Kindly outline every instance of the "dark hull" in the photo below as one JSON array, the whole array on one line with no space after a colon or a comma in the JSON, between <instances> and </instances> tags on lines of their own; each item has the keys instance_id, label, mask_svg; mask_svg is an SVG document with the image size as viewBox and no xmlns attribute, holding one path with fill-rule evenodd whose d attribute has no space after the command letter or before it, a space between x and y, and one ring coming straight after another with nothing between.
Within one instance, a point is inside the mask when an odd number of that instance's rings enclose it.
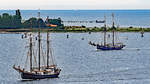
<instances>
[{"instance_id":1,"label":"dark hull","mask_svg":"<svg viewBox=\"0 0 150 84\"><path fill-rule=\"evenodd\" d=\"M44 74L44 75L37 74L29 73L22 72L21 75L22 79L40 79L53 78L58 78L59 73L55 74L47 75Z\"/></svg>"},{"instance_id":2,"label":"dark hull","mask_svg":"<svg viewBox=\"0 0 150 84\"><path fill-rule=\"evenodd\" d=\"M126 45L118 46L117 47L115 46L110 47L97 45L97 49L102 50L120 50L124 48L125 46Z\"/></svg>"}]
</instances>

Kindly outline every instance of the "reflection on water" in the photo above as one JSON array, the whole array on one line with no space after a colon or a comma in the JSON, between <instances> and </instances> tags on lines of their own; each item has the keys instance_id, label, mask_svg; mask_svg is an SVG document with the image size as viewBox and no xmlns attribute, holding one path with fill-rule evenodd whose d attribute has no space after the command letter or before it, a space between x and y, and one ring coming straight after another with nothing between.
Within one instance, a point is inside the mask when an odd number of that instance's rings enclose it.
<instances>
[{"instance_id":1,"label":"reflection on water","mask_svg":"<svg viewBox=\"0 0 150 84\"><path fill-rule=\"evenodd\" d=\"M99 83L108 84L139 84L150 83L150 51L149 53L150 47L150 37L149 39L150 33L145 33L145 37L141 38L140 33L120 33L121 38L122 37L128 37L128 39L121 39L122 42L127 45L123 50L117 51L104 51L96 50L96 48L89 45L88 46L88 41L100 42L101 40L102 34L100 33L90 33L92 34L84 33L51 33L51 43L53 48L54 54L56 60L58 65L62 70L59 78L53 79L48 79L29 81L24 81L20 80L20 76L16 71L12 69L13 64L17 63L23 65L22 62L26 60L22 57L25 57L26 53L25 50L26 50L25 46L28 42L21 38L21 34L0 34L0 84L29 84L27 83L36 84L101 84ZM69 34L69 38L66 37L67 34ZM46 37L46 34L42 34L45 35ZM81 39L84 38L84 40Z\"/></svg>"}]
</instances>

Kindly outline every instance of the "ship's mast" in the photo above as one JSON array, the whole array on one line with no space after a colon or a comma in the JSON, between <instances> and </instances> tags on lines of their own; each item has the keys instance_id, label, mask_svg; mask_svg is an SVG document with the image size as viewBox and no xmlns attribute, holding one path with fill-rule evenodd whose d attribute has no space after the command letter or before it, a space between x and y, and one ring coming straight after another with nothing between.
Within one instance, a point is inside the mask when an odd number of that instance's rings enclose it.
<instances>
[{"instance_id":1,"label":"ship's mast","mask_svg":"<svg viewBox=\"0 0 150 84\"><path fill-rule=\"evenodd\" d=\"M32 20L30 20L30 26L31 24L30 33L31 31L30 36L30 72L32 72Z\"/></svg>"},{"instance_id":2,"label":"ship's mast","mask_svg":"<svg viewBox=\"0 0 150 84\"><path fill-rule=\"evenodd\" d=\"M106 16L104 14L104 20L105 18L104 22L105 20L104 27L104 46L106 46L106 30L107 32L106 25Z\"/></svg>"},{"instance_id":3,"label":"ship's mast","mask_svg":"<svg viewBox=\"0 0 150 84\"><path fill-rule=\"evenodd\" d=\"M49 67L49 31L47 26L47 67ZM48 18L50 17L47 17L47 25L48 23Z\"/></svg>"},{"instance_id":4,"label":"ship's mast","mask_svg":"<svg viewBox=\"0 0 150 84\"><path fill-rule=\"evenodd\" d=\"M113 36L112 43L114 47L115 43L115 41L114 43L115 39L115 27L114 23L115 25L114 20L114 14L112 12L112 22L113 20L112 25L112 35L113 33L112 38Z\"/></svg>"},{"instance_id":5,"label":"ship's mast","mask_svg":"<svg viewBox=\"0 0 150 84\"><path fill-rule=\"evenodd\" d=\"M40 50L41 44L40 31L40 12L38 12L38 22L39 26L38 35L38 43L39 53L38 54L39 62L38 67L39 65L39 72L40 70Z\"/></svg>"}]
</instances>

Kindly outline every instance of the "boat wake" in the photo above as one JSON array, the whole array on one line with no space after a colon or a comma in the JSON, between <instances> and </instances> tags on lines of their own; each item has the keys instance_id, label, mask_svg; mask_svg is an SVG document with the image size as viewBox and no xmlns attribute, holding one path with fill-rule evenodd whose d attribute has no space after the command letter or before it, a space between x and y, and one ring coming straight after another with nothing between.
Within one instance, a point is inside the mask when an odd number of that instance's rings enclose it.
<instances>
[{"instance_id":1,"label":"boat wake","mask_svg":"<svg viewBox=\"0 0 150 84\"><path fill-rule=\"evenodd\" d=\"M150 50L150 48L125 48L122 50Z\"/></svg>"},{"instance_id":2,"label":"boat wake","mask_svg":"<svg viewBox=\"0 0 150 84\"><path fill-rule=\"evenodd\" d=\"M113 70L106 72L100 72L88 74L74 74L62 75L62 79L61 82L98 82L98 81L102 82L106 82L111 81L109 82L118 81L133 81L137 80L135 81L142 80L150 80L149 73L150 75L149 69L147 68L120 68L118 69Z\"/></svg>"}]
</instances>

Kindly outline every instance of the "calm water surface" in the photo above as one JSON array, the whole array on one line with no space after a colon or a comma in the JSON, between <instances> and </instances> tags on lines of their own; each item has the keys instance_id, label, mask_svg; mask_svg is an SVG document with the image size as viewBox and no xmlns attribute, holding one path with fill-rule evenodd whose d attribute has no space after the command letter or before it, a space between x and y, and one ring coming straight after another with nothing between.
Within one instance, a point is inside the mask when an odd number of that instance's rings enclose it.
<instances>
[{"instance_id":1,"label":"calm water surface","mask_svg":"<svg viewBox=\"0 0 150 84\"><path fill-rule=\"evenodd\" d=\"M20 76L16 71L12 69L13 64L21 64L23 63L21 62L26 60L21 58L26 56L26 50L25 45L27 44L26 40L21 38L21 34L0 34L0 84L102 84L149 84L150 82L150 37L149 39L150 33L145 33L143 38L140 37L140 33L120 33L121 39L122 42L127 45L123 50L115 51L97 51L95 47L88 45L88 41L92 41L96 42L100 41L100 37L102 37L102 33L91 33L93 34L83 33L51 33L52 46L54 53L54 55L58 65L62 70L60 75L59 78L53 79L47 79L31 81L21 81ZM71 38L67 39L66 37L67 34L69 34ZM81 38L85 38L82 41Z\"/></svg>"}]
</instances>

